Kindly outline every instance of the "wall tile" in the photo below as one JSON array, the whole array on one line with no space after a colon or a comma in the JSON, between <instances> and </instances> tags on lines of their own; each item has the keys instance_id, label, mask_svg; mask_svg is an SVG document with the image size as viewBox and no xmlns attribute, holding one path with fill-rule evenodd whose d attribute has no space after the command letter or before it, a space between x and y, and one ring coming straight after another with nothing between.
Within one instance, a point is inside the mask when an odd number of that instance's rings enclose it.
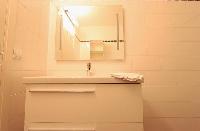
<instances>
[{"instance_id":1,"label":"wall tile","mask_svg":"<svg viewBox=\"0 0 200 131\"><path fill-rule=\"evenodd\" d=\"M198 119L188 118L155 118L151 119L153 118L148 119L150 118L146 118L144 119L145 125L145 126L144 130L146 131L198 131L200 129L198 127L198 130L197 129L198 124L197 120L199 121Z\"/></svg>"},{"instance_id":2,"label":"wall tile","mask_svg":"<svg viewBox=\"0 0 200 131\"><path fill-rule=\"evenodd\" d=\"M159 56L132 56L133 65L132 68L134 70L146 70L148 71L151 70L149 71L154 70L160 70L161 68L161 66L160 61L161 61Z\"/></svg>"},{"instance_id":3,"label":"wall tile","mask_svg":"<svg viewBox=\"0 0 200 131\"><path fill-rule=\"evenodd\" d=\"M165 118L172 117L194 117L195 112L193 103L192 103L188 101L182 101L166 102L152 102L144 101L144 117L157 117L155 118L162 117L167 117Z\"/></svg>"}]
</instances>

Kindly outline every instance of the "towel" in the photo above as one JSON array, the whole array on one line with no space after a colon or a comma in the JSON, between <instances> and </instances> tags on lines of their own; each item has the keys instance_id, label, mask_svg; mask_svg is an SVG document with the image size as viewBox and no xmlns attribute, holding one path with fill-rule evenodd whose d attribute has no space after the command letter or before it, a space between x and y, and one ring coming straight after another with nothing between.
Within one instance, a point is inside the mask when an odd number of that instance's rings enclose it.
<instances>
[{"instance_id":1,"label":"towel","mask_svg":"<svg viewBox=\"0 0 200 131\"><path fill-rule=\"evenodd\" d=\"M144 80L143 75L135 73L114 73L110 74L112 77L117 78L124 80L135 82L143 82Z\"/></svg>"}]
</instances>

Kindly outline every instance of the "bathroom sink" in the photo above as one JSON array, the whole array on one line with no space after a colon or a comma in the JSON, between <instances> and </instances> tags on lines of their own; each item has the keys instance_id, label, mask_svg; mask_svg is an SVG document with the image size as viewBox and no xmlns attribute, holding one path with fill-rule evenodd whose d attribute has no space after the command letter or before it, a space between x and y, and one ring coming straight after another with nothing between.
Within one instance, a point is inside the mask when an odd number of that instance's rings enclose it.
<instances>
[{"instance_id":1,"label":"bathroom sink","mask_svg":"<svg viewBox=\"0 0 200 131\"><path fill-rule=\"evenodd\" d=\"M114 78L108 75L106 77L106 75L104 76L47 76L31 77L24 77L23 79L23 83L27 83L25 84L32 83L61 83L59 84L66 83L74 83L72 84L81 83L140 83L142 82L137 82L125 81L120 79Z\"/></svg>"}]
</instances>

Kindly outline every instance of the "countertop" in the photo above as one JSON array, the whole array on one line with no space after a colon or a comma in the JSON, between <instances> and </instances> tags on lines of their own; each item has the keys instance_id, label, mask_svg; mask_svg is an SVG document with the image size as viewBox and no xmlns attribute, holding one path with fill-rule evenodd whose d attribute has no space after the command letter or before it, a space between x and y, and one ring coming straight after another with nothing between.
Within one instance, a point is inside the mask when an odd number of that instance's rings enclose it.
<instances>
[{"instance_id":1,"label":"countertop","mask_svg":"<svg viewBox=\"0 0 200 131\"><path fill-rule=\"evenodd\" d=\"M24 77L23 79L23 83L28 84L46 84L54 83L55 84L62 84L66 83L75 84L79 83L92 84L103 84L105 83L110 84L114 83L123 84L139 84L143 83L143 80L133 81L121 80L123 79L116 78L109 76L40 76L36 77Z\"/></svg>"}]
</instances>

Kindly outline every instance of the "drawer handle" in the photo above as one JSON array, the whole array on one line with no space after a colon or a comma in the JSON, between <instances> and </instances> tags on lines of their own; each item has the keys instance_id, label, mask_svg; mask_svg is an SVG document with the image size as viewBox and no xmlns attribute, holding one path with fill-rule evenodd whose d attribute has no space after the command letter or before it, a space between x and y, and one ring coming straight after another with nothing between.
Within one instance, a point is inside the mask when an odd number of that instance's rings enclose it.
<instances>
[{"instance_id":1,"label":"drawer handle","mask_svg":"<svg viewBox=\"0 0 200 131\"><path fill-rule=\"evenodd\" d=\"M95 88L91 89L59 89L61 90L57 89L30 89L29 92L38 92L53 93L95 93L96 89L95 91Z\"/></svg>"},{"instance_id":2,"label":"drawer handle","mask_svg":"<svg viewBox=\"0 0 200 131\"><path fill-rule=\"evenodd\" d=\"M28 131L96 131L96 129L94 128L29 128Z\"/></svg>"}]
</instances>

